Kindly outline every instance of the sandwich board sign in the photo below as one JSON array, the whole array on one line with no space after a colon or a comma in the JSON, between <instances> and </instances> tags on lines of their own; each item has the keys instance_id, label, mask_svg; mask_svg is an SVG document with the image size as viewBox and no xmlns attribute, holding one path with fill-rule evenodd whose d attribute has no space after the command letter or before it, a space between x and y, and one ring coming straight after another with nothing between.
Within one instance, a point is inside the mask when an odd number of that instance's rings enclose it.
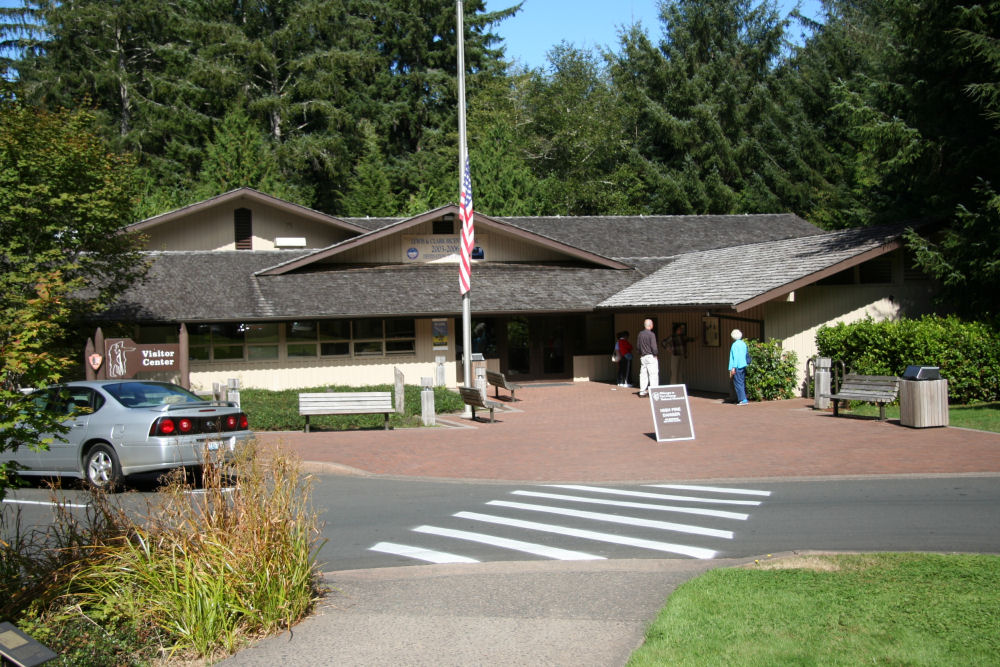
<instances>
[{"instance_id":1,"label":"sandwich board sign","mask_svg":"<svg viewBox=\"0 0 1000 667\"><path fill-rule=\"evenodd\" d=\"M657 440L659 442L695 439L693 423L685 384L650 387L648 391Z\"/></svg>"}]
</instances>

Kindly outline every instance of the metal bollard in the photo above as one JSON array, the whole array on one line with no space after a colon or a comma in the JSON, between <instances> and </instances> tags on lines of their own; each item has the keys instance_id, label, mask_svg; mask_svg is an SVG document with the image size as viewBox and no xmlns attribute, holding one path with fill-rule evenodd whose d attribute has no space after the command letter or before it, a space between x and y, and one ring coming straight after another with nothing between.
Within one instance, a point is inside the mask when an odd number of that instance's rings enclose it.
<instances>
[{"instance_id":1,"label":"metal bollard","mask_svg":"<svg viewBox=\"0 0 1000 667\"><path fill-rule=\"evenodd\" d=\"M823 410L827 409L830 404L830 399L823 395L831 393L831 358L821 357L815 357L814 386L814 409Z\"/></svg>"}]
</instances>

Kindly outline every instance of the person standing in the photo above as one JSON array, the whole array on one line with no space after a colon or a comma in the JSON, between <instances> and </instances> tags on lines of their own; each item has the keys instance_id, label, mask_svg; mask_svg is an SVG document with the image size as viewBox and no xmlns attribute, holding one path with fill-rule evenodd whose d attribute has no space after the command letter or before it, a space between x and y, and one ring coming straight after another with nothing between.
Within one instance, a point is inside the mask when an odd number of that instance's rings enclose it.
<instances>
[{"instance_id":1,"label":"person standing","mask_svg":"<svg viewBox=\"0 0 1000 667\"><path fill-rule=\"evenodd\" d=\"M675 385L684 383L684 368L683 363L687 356L687 344L691 339L687 338L686 333L686 324L682 323L678 323L674 327L672 334L663 340L663 344L668 353L670 376L670 384Z\"/></svg>"},{"instance_id":2,"label":"person standing","mask_svg":"<svg viewBox=\"0 0 1000 667\"><path fill-rule=\"evenodd\" d=\"M630 366L633 355L632 352L632 346L629 340L629 331L622 331L619 335L617 345L619 353L618 382L618 387L629 387Z\"/></svg>"},{"instance_id":3,"label":"person standing","mask_svg":"<svg viewBox=\"0 0 1000 667\"><path fill-rule=\"evenodd\" d=\"M737 405L747 405L748 401L746 395L745 385L747 361L748 352L746 343L742 339L742 333L739 329L735 329L731 332L731 336L734 341L731 346L729 358L729 370L737 396Z\"/></svg>"},{"instance_id":4,"label":"person standing","mask_svg":"<svg viewBox=\"0 0 1000 667\"><path fill-rule=\"evenodd\" d=\"M645 319L644 324L644 330L637 336L636 348L640 357L640 387L639 396L645 396L649 387L658 385L659 366L658 357L658 345L656 336L653 330L653 323L652 319Z\"/></svg>"}]
</instances>

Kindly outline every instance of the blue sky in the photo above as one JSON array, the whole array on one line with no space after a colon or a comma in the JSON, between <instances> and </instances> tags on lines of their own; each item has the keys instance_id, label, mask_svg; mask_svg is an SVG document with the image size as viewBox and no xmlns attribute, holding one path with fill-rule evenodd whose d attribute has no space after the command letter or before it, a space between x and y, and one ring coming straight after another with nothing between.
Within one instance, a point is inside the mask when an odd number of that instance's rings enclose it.
<instances>
[{"instance_id":1,"label":"blue sky","mask_svg":"<svg viewBox=\"0 0 1000 667\"><path fill-rule=\"evenodd\" d=\"M507 57L530 67L546 66L546 53L556 44L565 41L579 48L606 47L617 50L619 29L638 20L652 37L660 37L657 0L524 0L522 10L514 17L503 21L496 30L505 40ZM802 13L812 18L820 16L820 0L802 0ZM516 5L517 0L487 0L487 10L494 11ZM796 0L778 0L778 8L781 15L786 15L796 6Z\"/></svg>"}]
</instances>

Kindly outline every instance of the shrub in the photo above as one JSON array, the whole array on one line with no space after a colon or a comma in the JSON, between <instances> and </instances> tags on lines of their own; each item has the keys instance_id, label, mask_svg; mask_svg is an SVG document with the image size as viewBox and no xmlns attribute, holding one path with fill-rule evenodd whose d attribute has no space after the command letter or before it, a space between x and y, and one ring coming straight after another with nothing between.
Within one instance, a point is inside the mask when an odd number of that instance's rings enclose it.
<instances>
[{"instance_id":1,"label":"shrub","mask_svg":"<svg viewBox=\"0 0 1000 667\"><path fill-rule=\"evenodd\" d=\"M767 341L746 340L752 362L747 369L746 380L746 390L748 399L753 401L787 399L796 397L796 377L797 355L791 351L784 351L775 339Z\"/></svg>"},{"instance_id":2,"label":"shrub","mask_svg":"<svg viewBox=\"0 0 1000 667\"><path fill-rule=\"evenodd\" d=\"M249 416L251 429L259 431L303 430L304 418L298 414L298 393L315 392L394 391L390 384L361 387L335 386L281 390L241 389L241 405ZM370 428L383 428L383 416L377 415L320 415L310 417L311 426L316 429L340 430ZM421 426L421 386L404 385L404 413L400 415L394 413L390 414L390 425L396 427ZM464 405L458 393L443 387L434 387L436 414L444 414L462 410Z\"/></svg>"},{"instance_id":3,"label":"shrub","mask_svg":"<svg viewBox=\"0 0 1000 667\"><path fill-rule=\"evenodd\" d=\"M902 375L908 365L939 366L942 377L948 380L949 401L962 404L1000 400L1000 331L989 323L964 321L954 316L944 317L929 315L921 318L876 322L870 318L849 324L841 323L831 327L825 325L817 333L816 340L820 355L843 361L850 372L880 375Z\"/></svg>"}]
</instances>

